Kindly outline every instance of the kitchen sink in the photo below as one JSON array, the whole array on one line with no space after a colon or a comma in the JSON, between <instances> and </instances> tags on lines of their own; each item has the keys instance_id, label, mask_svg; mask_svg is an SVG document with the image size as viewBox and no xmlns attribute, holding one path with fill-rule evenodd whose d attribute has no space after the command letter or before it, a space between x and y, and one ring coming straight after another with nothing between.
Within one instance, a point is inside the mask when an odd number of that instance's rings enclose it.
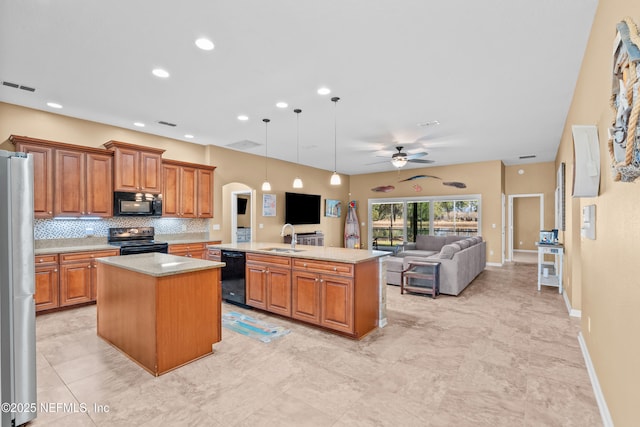
<instances>
[{"instance_id":1,"label":"kitchen sink","mask_svg":"<svg viewBox=\"0 0 640 427\"><path fill-rule=\"evenodd\" d=\"M282 248L265 248L261 250L272 252L283 253L293 253L301 252L305 251L300 249Z\"/></svg>"}]
</instances>

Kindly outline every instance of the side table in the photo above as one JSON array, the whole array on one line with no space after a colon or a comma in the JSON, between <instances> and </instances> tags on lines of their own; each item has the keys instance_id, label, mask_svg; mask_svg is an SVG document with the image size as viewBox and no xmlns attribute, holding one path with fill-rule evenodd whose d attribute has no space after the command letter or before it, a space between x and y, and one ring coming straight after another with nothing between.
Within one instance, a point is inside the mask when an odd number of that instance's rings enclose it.
<instances>
[{"instance_id":1,"label":"side table","mask_svg":"<svg viewBox=\"0 0 640 427\"><path fill-rule=\"evenodd\" d=\"M429 294L434 298L439 294L439 276L440 262L428 262L409 262L407 268L401 273L401 295L405 291L418 293Z\"/></svg>"},{"instance_id":2,"label":"side table","mask_svg":"<svg viewBox=\"0 0 640 427\"><path fill-rule=\"evenodd\" d=\"M557 287L560 294L563 292L563 255L564 249L562 244L548 244L536 243L538 250L538 281L537 288L539 292L542 286L550 286ZM554 255L554 262L550 264L544 261L545 254Z\"/></svg>"}]
</instances>

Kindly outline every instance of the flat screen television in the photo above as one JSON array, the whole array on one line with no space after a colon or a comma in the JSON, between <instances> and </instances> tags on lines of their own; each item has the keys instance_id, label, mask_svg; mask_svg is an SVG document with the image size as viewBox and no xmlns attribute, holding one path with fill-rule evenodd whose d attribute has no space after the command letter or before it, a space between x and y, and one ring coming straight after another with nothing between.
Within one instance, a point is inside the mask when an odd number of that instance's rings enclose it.
<instances>
[{"instance_id":1,"label":"flat screen television","mask_svg":"<svg viewBox=\"0 0 640 427\"><path fill-rule=\"evenodd\" d=\"M285 223L289 223L294 225L305 224L320 224L321 195L316 195L285 192Z\"/></svg>"},{"instance_id":2,"label":"flat screen television","mask_svg":"<svg viewBox=\"0 0 640 427\"><path fill-rule=\"evenodd\" d=\"M247 203L248 199L238 197L237 200L237 213L240 214L246 214Z\"/></svg>"}]
</instances>

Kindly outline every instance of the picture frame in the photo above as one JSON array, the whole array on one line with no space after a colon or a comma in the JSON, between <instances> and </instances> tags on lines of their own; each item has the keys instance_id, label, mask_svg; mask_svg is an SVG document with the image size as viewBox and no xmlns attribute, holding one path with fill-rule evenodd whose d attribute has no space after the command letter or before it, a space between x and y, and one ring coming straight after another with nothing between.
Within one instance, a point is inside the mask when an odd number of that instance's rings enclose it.
<instances>
[{"instance_id":1,"label":"picture frame","mask_svg":"<svg viewBox=\"0 0 640 427\"><path fill-rule=\"evenodd\" d=\"M276 210L277 206L276 199L276 194L263 194L262 213L262 217L276 217Z\"/></svg>"},{"instance_id":2,"label":"picture frame","mask_svg":"<svg viewBox=\"0 0 640 427\"><path fill-rule=\"evenodd\" d=\"M341 202L340 200L330 199L326 199L325 202L325 217L332 217L337 218L341 217Z\"/></svg>"}]
</instances>

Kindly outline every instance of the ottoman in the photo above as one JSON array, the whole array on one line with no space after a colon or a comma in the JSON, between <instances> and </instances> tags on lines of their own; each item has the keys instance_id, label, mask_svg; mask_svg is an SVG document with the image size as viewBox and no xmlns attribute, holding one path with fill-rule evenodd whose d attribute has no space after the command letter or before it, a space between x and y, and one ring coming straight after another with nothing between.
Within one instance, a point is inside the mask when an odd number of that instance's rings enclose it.
<instances>
[{"instance_id":1,"label":"ottoman","mask_svg":"<svg viewBox=\"0 0 640 427\"><path fill-rule=\"evenodd\" d=\"M401 276L403 269L403 258L399 257L390 257L386 260L387 280L387 284L395 285L400 287L401 281Z\"/></svg>"}]
</instances>

